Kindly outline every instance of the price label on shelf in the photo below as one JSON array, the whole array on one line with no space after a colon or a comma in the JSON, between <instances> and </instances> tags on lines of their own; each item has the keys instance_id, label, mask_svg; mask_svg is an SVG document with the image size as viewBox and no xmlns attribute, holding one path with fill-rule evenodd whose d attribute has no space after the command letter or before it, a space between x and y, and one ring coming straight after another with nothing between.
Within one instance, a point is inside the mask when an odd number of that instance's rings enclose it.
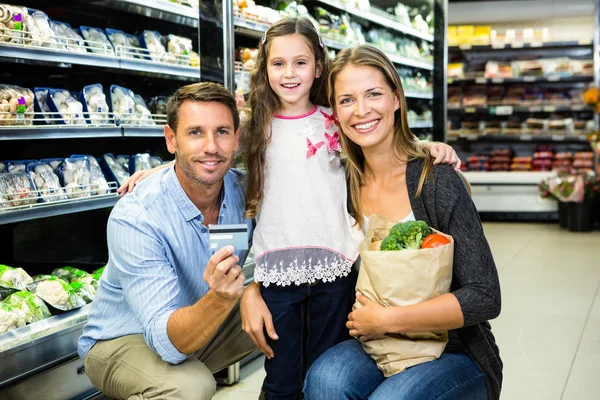
<instances>
[{"instance_id":1,"label":"price label on shelf","mask_svg":"<svg viewBox=\"0 0 600 400\"><path fill-rule=\"evenodd\" d=\"M497 106L495 109L495 114L498 115L512 115L513 113L513 107L511 106Z\"/></svg>"},{"instance_id":2,"label":"price label on shelf","mask_svg":"<svg viewBox=\"0 0 600 400\"><path fill-rule=\"evenodd\" d=\"M571 107L572 111L581 111L585 110L586 107L583 105L574 105Z\"/></svg>"},{"instance_id":3,"label":"price label on shelf","mask_svg":"<svg viewBox=\"0 0 600 400\"><path fill-rule=\"evenodd\" d=\"M520 42L515 42L517 43L512 43L511 47L514 48L522 48L524 47L524 43Z\"/></svg>"},{"instance_id":4,"label":"price label on shelf","mask_svg":"<svg viewBox=\"0 0 600 400\"><path fill-rule=\"evenodd\" d=\"M504 83L504 79L502 78L493 78L492 81L493 83L500 84Z\"/></svg>"},{"instance_id":5,"label":"price label on shelf","mask_svg":"<svg viewBox=\"0 0 600 400\"><path fill-rule=\"evenodd\" d=\"M553 82L560 81L560 76L551 76L546 79L550 82Z\"/></svg>"},{"instance_id":6,"label":"price label on shelf","mask_svg":"<svg viewBox=\"0 0 600 400\"><path fill-rule=\"evenodd\" d=\"M467 140L472 141L478 140L479 136L476 134L467 134L466 137Z\"/></svg>"},{"instance_id":7,"label":"price label on shelf","mask_svg":"<svg viewBox=\"0 0 600 400\"><path fill-rule=\"evenodd\" d=\"M478 78L476 78L475 81L477 84L486 84L487 82L487 78L481 77Z\"/></svg>"},{"instance_id":8,"label":"price label on shelf","mask_svg":"<svg viewBox=\"0 0 600 400\"><path fill-rule=\"evenodd\" d=\"M530 76L525 76L527 77L523 77L523 81L526 82L534 82L536 81L536 77Z\"/></svg>"},{"instance_id":9,"label":"price label on shelf","mask_svg":"<svg viewBox=\"0 0 600 400\"><path fill-rule=\"evenodd\" d=\"M583 40L579 40L578 43L580 45L590 45L592 44L592 40L590 39L581 39Z\"/></svg>"},{"instance_id":10,"label":"price label on shelf","mask_svg":"<svg viewBox=\"0 0 600 400\"><path fill-rule=\"evenodd\" d=\"M529 107L529 112L540 112L542 111L542 107L538 106L531 106L533 107Z\"/></svg>"},{"instance_id":11,"label":"price label on shelf","mask_svg":"<svg viewBox=\"0 0 600 400\"><path fill-rule=\"evenodd\" d=\"M476 113L477 111L478 110L474 107L468 107L466 108L465 109L465 113Z\"/></svg>"},{"instance_id":12,"label":"price label on shelf","mask_svg":"<svg viewBox=\"0 0 600 400\"><path fill-rule=\"evenodd\" d=\"M447 81L448 84L452 84L454 81L454 79L452 78L448 78Z\"/></svg>"},{"instance_id":13,"label":"price label on shelf","mask_svg":"<svg viewBox=\"0 0 600 400\"><path fill-rule=\"evenodd\" d=\"M527 135L522 135L520 136L520 140L525 141L532 141L533 139L532 135L525 134Z\"/></svg>"},{"instance_id":14,"label":"price label on shelf","mask_svg":"<svg viewBox=\"0 0 600 400\"><path fill-rule=\"evenodd\" d=\"M555 141L565 141L566 139L567 138L563 135L552 135L552 140Z\"/></svg>"},{"instance_id":15,"label":"price label on shelf","mask_svg":"<svg viewBox=\"0 0 600 400\"><path fill-rule=\"evenodd\" d=\"M492 43L492 48L495 49L503 49L507 46L503 43Z\"/></svg>"},{"instance_id":16,"label":"price label on shelf","mask_svg":"<svg viewBox=\"0 0 600 400\"><path fill-rule=\"evenodd\" d=\"M542 47L543 47L544 43L540 41L534 41L532 42L531 42L530 46L533 47L537 48Z\"/></svg>"},{"instance_id":17,"label":"price label on shelf","mask_svg":"<svg viewBox=\"0 0 600 400\"><path fill-rule=\"evenodd\" d=\"M30 329L35 332L39 332L47 329L51 327L51 324L46 320L43 320L36 322L29 325Z\"/></svg>"},{"instance_id":18,"label":"price label on shelf","mask_svg":"<svg viewBox=\"0 0 600 400\"><path fill-rule=\"evenodd\" d=\"M469 44L461 44L463 45L459 45L459 48L463 50L469 50L473 47Z\"/></svg>"},{"instance_id":19,"label":"price label on shelf","mask_svg":"<svg viewBox=\"0 0 600 400\"><path fill-rule=\"evenodd\" d=\"M544 106L543 109L544 112L554 112L556 111L556 107L554 106Z\"/></svg>"}]
</instances>

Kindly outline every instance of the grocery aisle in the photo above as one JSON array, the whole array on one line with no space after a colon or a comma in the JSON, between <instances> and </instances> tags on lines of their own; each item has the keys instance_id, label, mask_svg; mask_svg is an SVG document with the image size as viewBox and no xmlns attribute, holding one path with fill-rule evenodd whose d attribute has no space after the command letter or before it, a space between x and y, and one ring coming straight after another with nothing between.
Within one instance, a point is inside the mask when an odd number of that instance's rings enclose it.
<instances>
[{"instance_id":1,"label":"grocery aisle","mask_svg":"<svg viewBox=\"0 0 600 400\"><path fill-rule=\"evenodd\" d=\"M503 310L501 316L492 323L505 365L505 374L502 400L588 400L597 399L600 387L600 232L576 234L565 231L552 224L486 223L484 227L499 269L503 298ZM257 399L264 374L260 358L241 369L241 382L231 387L219 389L215 400L242 400Z\"/></svg>"}]
</instances>

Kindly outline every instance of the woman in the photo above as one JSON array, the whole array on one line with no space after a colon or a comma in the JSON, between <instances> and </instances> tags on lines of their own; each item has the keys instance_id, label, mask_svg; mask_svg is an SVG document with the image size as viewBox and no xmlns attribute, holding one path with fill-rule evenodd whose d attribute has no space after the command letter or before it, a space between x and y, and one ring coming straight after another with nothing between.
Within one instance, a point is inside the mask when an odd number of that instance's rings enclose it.
<instances>
[{"instance_id":1,"label":"woman","mask_svg":"<svg viewBox=\"0 0 600 400\"><path fill-rule=\"evenodd\" d=\"M500 291L497 271L475 207L460 176L448 165L433 166L431 159L419 149L408 127L406 102L399 77L393 65L381 51L369 46L342 50L333 62L328 82L329 101L340 123L342 145L348 156L347 168L352 213L363 229L368 222L364 216L378 214L395 221L424 220L430 226L453 236L455 240L453 278L450 293L412 306L402 307L383 307L357 292L357 300L365 306L349 314L347 326L353 339L339 344L328 350L312 365L305 382L305 396L307 400L324 399L499 399L502 378L502 364L488 320L500 314ZM382 337L386 333L404 333L449 330L450 340L445 351L439 359L418 365L386 379L375 363L363 349L360 342Z\"/></svg>"}]
</instances>

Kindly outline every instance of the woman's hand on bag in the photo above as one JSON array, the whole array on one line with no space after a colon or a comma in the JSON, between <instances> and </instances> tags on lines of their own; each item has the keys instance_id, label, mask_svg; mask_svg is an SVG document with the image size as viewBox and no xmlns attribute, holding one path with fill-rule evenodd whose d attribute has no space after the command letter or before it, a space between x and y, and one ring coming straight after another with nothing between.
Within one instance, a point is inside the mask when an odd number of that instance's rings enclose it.
<instances>
[{"instance_id":1,"label":"woman's hand on bag","mask_svg":"<svg viewBox=\"0 0 600 400\"><path fill-rule=\"evenodd\" d=\"M349 320L346 325L350 331L350 335L363 342L384 337L388 330L386 329L387 313L388 309L371 300L360 292L356 292L356 300L363 306L355 310L348 315Z\"/></svg>"},{"instance_id":2,"label":"woman's hand on bag","mask_svg":"<svg viewBox=\"0 0 600 400\"><path fill-rule=\"evenodd\" d=\"M452 147L444 143L438 142L434 142L429 149L430 155L435 158L434 163L435 165L440 164L448 164L453 165L455 170L460 171L461 161L456 152Z\"/></svg>"},{"instance_id":3,"label":"woman's hand on bag","mask_svg":"<svg viewBox=\"0 0 600 400\"><path fill-rule=\"evenodd\" d=\"M250 337L259 350L265 354L270 359L274 357L274 353L272 349L268 344L264 333L265 329L269 337L273 340L277 340L278 336L275 330L271 314L265 302L260 293L260 288L258 284L253 281L245 290L242 296L240 305L240 309L242 320L242 328Z\"/></svg>"}]
</instances>

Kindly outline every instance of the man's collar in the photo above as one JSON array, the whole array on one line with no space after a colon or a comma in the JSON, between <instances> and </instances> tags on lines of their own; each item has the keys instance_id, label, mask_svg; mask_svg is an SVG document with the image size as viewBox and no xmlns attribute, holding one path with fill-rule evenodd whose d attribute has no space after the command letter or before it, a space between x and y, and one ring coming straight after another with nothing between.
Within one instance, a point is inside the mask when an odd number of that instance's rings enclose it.
<instances>
[{"instance_id":1,"label":"man's collar","mask_svg":"<svg viewBox=\"0 0 600 400\"><path fill-rule=\"evenodd\" d=\"M191 220L200 216L202 221L203 219L202 213L191 200L185 192L177 177L174 166L170 166L168 171L163 179L165 186L182 213L187 223ZM227 173L223 179L223 185L220 197L221 202L220 213L227 209L227 203L229 199L229 190L226 188L231 185L230 181L232 178L231 174Z\"/></svg>"}]
</instances>

